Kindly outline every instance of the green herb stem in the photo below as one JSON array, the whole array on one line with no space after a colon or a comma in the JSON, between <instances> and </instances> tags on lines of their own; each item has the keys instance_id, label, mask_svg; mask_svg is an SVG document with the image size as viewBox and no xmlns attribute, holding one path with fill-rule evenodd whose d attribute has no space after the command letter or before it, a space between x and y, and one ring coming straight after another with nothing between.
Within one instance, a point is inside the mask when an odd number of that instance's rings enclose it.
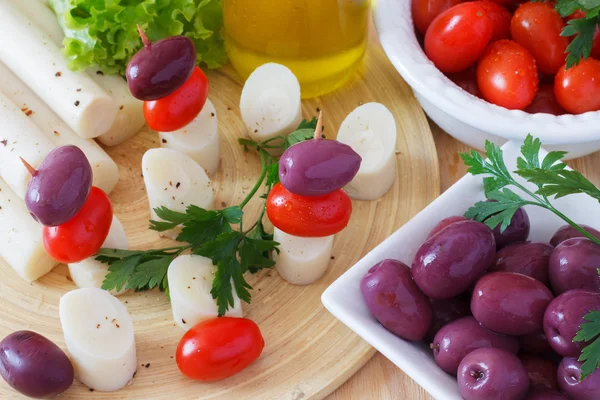
<instances>
[{"instance_id":1,"label":"green herb stem","mask_svg":"<svg viewBox=\"0 0 600 400\"><path fill-rule=\"evenodd\" d=\"M264 181L267 171L267 158L268 154L264 149L259 149L259 153L261 164L261 172L254 186L244 199L239 206L242 210L247 203L251 200L262 185Z\"/></svg>"}]
</instances>

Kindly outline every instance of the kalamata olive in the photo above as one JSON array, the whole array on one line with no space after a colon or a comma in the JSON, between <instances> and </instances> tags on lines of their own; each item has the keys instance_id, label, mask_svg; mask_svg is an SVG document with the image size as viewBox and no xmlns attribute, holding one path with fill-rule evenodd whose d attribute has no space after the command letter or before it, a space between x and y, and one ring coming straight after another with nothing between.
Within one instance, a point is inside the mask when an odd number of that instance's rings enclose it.
<instances>
[{"instance_id":1,"label":"kalamata olive","mask_svg":"<svg viewBox=\"0 0 600 400\"><path fill-rule=\"evenodd\" d=\"M78 147L71 145L59 147L51 151L38 166L37 170L31 170L32 177L28 184L25 196L25 203L33 218L42 224L48 226L58 226L72 219L82 208L91 190L93 175L91 166L85 155Z\"/></svg>"},{"instance_id":2,"label":"kalamata olive","mask_svg":"<svg viewBox=\"0 0 600 400\"><path fill-rule=\"evenodd\" d=\"M557 246L564 241L573 238L580 238L585 236L577 230L572 226L567 224L559 228L552 237L550 241L550 244L556 247ZM583 224L579 224L579 226L594 236L600 239L600 231L597 230L587 225Z\"/></svg>"},{"instance_id":3,"label":"kalamata olive","mask_svg":"<svg viewBox=\"0 0 600 400\"><path fill-rule=\"evenodd\" d=\"M526 394L529 388L529 380L526 372L520 360L513 354L504 350L493 348L482 348L469 353L460 364L457 376L459 391L465 400L521 400Z\"/></svg>"},{"instance_id":4,"label":"kalamata olive","mask_svg":"<svg viewBox=\"0 0 600 400\"><path fill-rule=\"evenodd\" d=\"M561 389L571 400L596 400L600 399L600 369L596 369L592 374L588 376L582 381L580 381L581 375L581 368L582 362L576 361L578 359L565 357L559 366L558 371L558 382Z\"/></svg>"},{"instance_id":5,"label":"kalamata olive","mask_svg":"<svg viewBox=\"0 0 600 400\"><path fill-rule=\"evenodd\" d=\"M519 337L519 343L521 351L533 354L546 355L550 354L553 351L546 337L544 331L532 334Z\"/></svg>"},{"instance_id":6,"label":"kalamata olive","mask_svg":"<svg viewBox=\"0 0 600 400\"><path fill-rule=\"evenodd\" d=\"M427 239L431 238L444 229L448 226L456 222L464 221L468 220L466 217L462 216L451 216L440 221L431 231L427 237Z\"/></svg>"},{"instance_id":7,"label":"kalamata olive","mask_svg":"<svg viewBox=\"0 0 600 400\"><path fill-rule=\"evenodd\" d=\"M362 158L349 146L334 140L315 139L298 143L287 149L283 154L279 163L279 178L284 187L290 192L305 196L318 196L327 194L342 188L352 180L360 168Z\"/></svg>"},{"instance_id":8,"label":"kalamata olive","mask_svg":"<svg viewBox=\"0 0 600 400\"><path fill-rule=\"evenodd\" d=\"M574 238L564 241L555 248L550 257L549 262L549 275L551 286L555 294L558 295L572 289L582 289L600 293L600 278L598 274L598 269L600 266L600 247L587 238Z\"/></svg>"},{"instance_id":9,"label":"kalamata olive","mask_svg":"<svg viewBox=\"0 0 600 400\"><path fill-rule=\"evenodd\" d=\"M543 386L552 389L558 390L557 374L558 364L554 362L536 355L522 354L519 358L528 374L530 381L532 387Z\"/></svg>"},{"instance_id":10,"label":"kalamata olive","mask_svg":"<svg viewBox=\"0 0 600 400\"><path fill-rule=\"evenodd\" d=\"M468 220L451 224L436 235L425 241L416 254L412 266L412 274L419 288L430 298L441 299L449 299L456 296L465 291L484 273L491 264L495 256L495 244L494 237L490 229L483 224L472 220Z\"/></svg>"},{"instance_id":11,"label":"kalamata olive","mask_svg":"<svg viewBox=\"0 0 600 400\"><path fill-rule=\"evenodd\" d=\"M570 400L564 394L556 390L549 389L544 387L537 387L530 391L530 393L526 396L524 400Z\"/></svg>"},{"instance_id":12,"label":"kalamata olive","mask_svg":"<svg viewBox=\"0 0 600 400\"><path fill-rule=\"evenodd\" d=\"M422 293L413 280L408 266L399 261L388 259L374 265L362 279L360 286L363 297L372 315L387 329L399 337L409 340L421 340L431 326L432 318L432 310L428 298Z\"/></svg>"},{"instance_id":13,"label":"kalamata olive","mask_svg":"<svg viewBox=\"0 0 600 400\"><path fill-rule=\"evenodd\" d=\"M589 344L589 342L573 342L574 337L580 329L580 325L586 321L582 318L592 310L600 310L600 294L581 290L571 290L560 295L550 303L544 314L544 331L548 339L550 346L559 354L565 357L579 357L581 350Z\"/></svg>"},{"instance_id":14,"label":"kalamata olive","mask_svg":"<svg viewBox=\"0 0 600 400\"><path fill-rule=\"evenodd\" d=\"M487 329L480 324L472 317L463 317L444 326L436 335L431 345L435 361L443 370L455 376L460 363L464 357L475 349L492 347L502 349L515 354L518 352L519 348L518 342L516 338L495 333Z\"/></svg>"},{"instance_id":15,"label":"kalamata olive","mask_svg":"<svg viewBox=\"0 0 600 400\"><path fill-rule=\"evenodd\" d=\"M471 310L476 320L489 329L499 333L518 336L533 334L542 330L545 310L554 297L548 288L536 279L520 274L508 272L495 272L484 276L476 284L471 303Z\"/></svg>"},{"instance_id":16,"label":"kalamata olive","mask_svg":"<svg viewBox=\"0 0 600 400\"><path fill-rule=\"evenodd\" d=\"M196 61L196 50L192 40L184 36L173 36L150 43L141 31L144 45L131 59L127 67L126 74L128 85L133 96L141 100L151 101L165 97L171 94L184 84L191 75L194 69Z\"/></svg>"},{"instance_id":17,"label":"kalamata olive","mask_svg":"<svg viewBox=\"0 0 600 400\"><path fill-rule=\"evenodd\" d=\"M0 344L0 374L3 378L12 388L26 396L41 399L48 399L54 397L68 389L72 384L74 377L74 369L67 355L55 344L46 338L36 333L29 331L17 331L4 338Z\"/></svg>"},{"instance_id":18,"label":"kalamata olive","mask_svg":"<svg viewBox=\"0 0 600 400\"><path fill-rule=\"evenodd\" d=\"M444 326L457 319L471 315L469 302L464 299L458 297L447 300L441 300L431 299L430 302L433 312L433 319L431 327L425 336L425 340L429 341L433 340L438 331Z\"/></svg>"},{"instance_id":19,"label":"kalamata olive","mask_svg":"<svg viewBox=\"0 0 600 400\"><path fill-rule=\"evenodd\" d=\"M494 228L493 231L495 237L497 249L500 249L512 243L523 242L527 240L530 230L530 221L526 212L523 208L519 208L514 214L508 227L501 233L501 226L499 225Z\"/></svg>"},{"instance_id":20,"label":"kalamata olive","mask_svg":"<svg viewBox=\"0 0 600 400\"><path fill-rule=\"evenodd\" d=\"M495 262L489 270L491 272L514 272L529 276L541 282L547 286L549 285L548 270L548 264L550 255L554 248L546 243L536 242L534 243L517 243L504 247L497 252Z\"/></svg>"}]
</instances>

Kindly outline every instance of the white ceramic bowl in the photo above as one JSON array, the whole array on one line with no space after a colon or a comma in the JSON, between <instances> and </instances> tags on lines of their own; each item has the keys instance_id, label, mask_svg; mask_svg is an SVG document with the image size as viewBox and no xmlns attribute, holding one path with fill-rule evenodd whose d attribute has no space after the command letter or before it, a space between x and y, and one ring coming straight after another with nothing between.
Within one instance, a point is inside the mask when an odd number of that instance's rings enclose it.
<instances>
[{"instance_id":1,"label":"white ceramic bowl","mask_svg":"<svg viewBox=\"0 0 600 400\"><path fill-rule=\"evenodd\" d=\"M374 18L380 40L387 55L397 70L411 87L424 110L441 128L459 140L475 148L482 149L486 139L501 145L508 139L523 140L528 133L541 139L549 150L559 149L569 152L567 158L579 157L600 150L600 112L591 112L579 115L554 116L549 114L530 114L516 110L510 110L490 104L469 94L457 86L447 78L429 61L419 44L415 35L411 14L411 0L374 0Z\"/></svg>"},{"instance_id":2,"label":"white ceramic bowl","mask_svg":"<svg viewBox=\"0 0 600 400\"><path fill-rule=\"evenodd\" d=\"M370 313L360 291L360 282L362 278L373 265L387 258L397 259L411 266L415 254L431 230L440 220L453 215L461 215L477 201L484 199L482 176L467 175L450 188L427 207L368 254L331 285L322 296L322 302L330 312L389 359L438 400L462 400L458 391L456 379L442 371L435 363L430 350L423 342L411 342L403 340L386 330ZM600 213L591 211L598 210L598 202L587 195L572 195L553 201L556 207L576 222L582 221L596 228L600 228ZM548 241L556 230L565 223L550 211L534 206L526 206L531 223L530 241ZM507 166L510 172L515 169L520 145L512 141L503 146ZM535 190L535 186L526 183L519 178L520 182Z\"/></svg>"}]
</instances>

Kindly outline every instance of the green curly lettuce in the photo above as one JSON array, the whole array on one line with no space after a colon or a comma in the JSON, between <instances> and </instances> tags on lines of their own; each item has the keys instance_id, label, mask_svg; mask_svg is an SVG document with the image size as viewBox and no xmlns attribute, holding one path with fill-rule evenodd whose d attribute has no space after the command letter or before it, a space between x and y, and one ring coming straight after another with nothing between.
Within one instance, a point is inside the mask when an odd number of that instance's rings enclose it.
<instances>
[{"instance_id":1,"label":"green curly lettuce","mask_svg":"<svg viewBox=\"0 0 600 400\"><path fill-rule=\"evenodd\" d=\"M222 32L223 19L222 0L50 0L51 5L65 34L63 53L69 61L69 68L79 71L91 66L99 67L104 73L124 75L128 61L143 46L136 25L140 25L152 42L168 36L184 35L192 39L196 47L198 64L203 62L210 68L218 68L227 61Z\"/></svg>"}]
</instances>

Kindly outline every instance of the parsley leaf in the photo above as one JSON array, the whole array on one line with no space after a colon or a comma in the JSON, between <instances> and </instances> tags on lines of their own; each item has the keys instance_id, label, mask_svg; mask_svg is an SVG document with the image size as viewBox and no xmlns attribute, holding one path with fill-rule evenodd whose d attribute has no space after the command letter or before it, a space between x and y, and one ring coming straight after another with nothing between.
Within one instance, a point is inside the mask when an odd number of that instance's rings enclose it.
<instances>
[{"instance_id":1,"label":"parsley leaf","mask_svg":"<svg viewBox=\"0 0 600 400\"><path fill-rule=\"evenodd\" d=\"M558 0L555 5L557 12L564 18L568 17L577 11L581 11L584 13L581 17L570 20L561 33L563 37L575 36L566 49L567 56L566 59L566 67L568 69L579 63L581 59L587 59L590 55L596 28L600 23L600 0Z\"/></svg>"},{"instance_id":2,"label":"parsley leaf","mask_svg":"<svg viewBox=\"0 0 600 400\"><path fill-rule=\"evenodd\" d=\"M102 284L102 289L109 290L115 289L117 292L122 290L126 285L134 271L143 257L144 256L140 254L135 255L116 260L109 265L108 272Z\"/></svg>"},{"instance_id":3,"label":"parsley leaf","mask_svg":"<svg viewBox=\"0 0 600 400\"><path fill-rule=\"evenodd\" d=\"M170 264L174 260L175 256L163 257L155 258L140 264L136 267L127 284L127 289L144 290L151 290L160 284L160 289L164 291L168 284L166 278L167 271Z\"/></svg>"},{"instance_id":4,"label":"parsley leaf","mask_svg":"<svg viewBox=\"0 0 600 400\"><path fill-rule=\"evenodd\" d=\"M314 130L308 129L300 129L302 130L297 130L289 135L286 139L284 148L286 149L290 147L295 144L308 140L313 139L315 133Z\"/></svg>"},{"instance_id":5,"label":"parsley leaf","mask_svg":"<svg viewBox=\"0 0 600 400\"><path fill-rule=\"evenodd\" d=\"M484 222L491 230L500 224L502 232L508 227L517 209L529 203L510 190L506 189L489 192L485 194L488 198L496 201L490 202L482 201L478 202L463 215L467 218L473 219L479 222Z\"/></svg>"},{"instance_id":6,"label":"parsley leaf","mask_svg":"<svg viewBox=\"0 0 600 400\"><path fill-rule=\"evenodd\" d=\"M317 127L318 120L315 116L310 120L303 119L297 128L297 130L308 129L312 130L314 132Z\"/></svg>"},{"instance_id":7,"label":"parsley leaf","mask_svg":"<svg viewBox=\"0 0 600 400\"><path fill-rule=\"evenodd\" d=\"M536 193L546 197L551 196L558 198L563 197L570 194L585 193L594 198L600 201L600 190L579 172L571 170L563 170L539 169L518 170L517 174L540 187Z\"/></svg>"},{"instance_id":8,"label":"parsley leaf","mask_svg":"<svg viewBox=\"0 0 600 400\"><path fill-rule=\"evenodd\" d=\"M594 341L585 347L582 352L578 360L584 362L581 367L581 380L593 373L596 368L600 368L600 311L592 311L583 317L587 321L580 326L580 329L574 338L572 342L588 342L594 340Z\"/></svg>"},{"instance_id":9,"label":"parsley leaf","mask_svg":"<svg viewBox=\"0 0 600 400\"><path fill-rule=\"evenodd\" d=\"M561 36L567 37L574 36L574 38L568 46L566 50L568 54L566 61L567 68L570 68L578 64L581 59L587 60L591 53L595 31L598 24L598 18L579 18L570 20L561 33Z\"/></svg>"}]
</instances>

